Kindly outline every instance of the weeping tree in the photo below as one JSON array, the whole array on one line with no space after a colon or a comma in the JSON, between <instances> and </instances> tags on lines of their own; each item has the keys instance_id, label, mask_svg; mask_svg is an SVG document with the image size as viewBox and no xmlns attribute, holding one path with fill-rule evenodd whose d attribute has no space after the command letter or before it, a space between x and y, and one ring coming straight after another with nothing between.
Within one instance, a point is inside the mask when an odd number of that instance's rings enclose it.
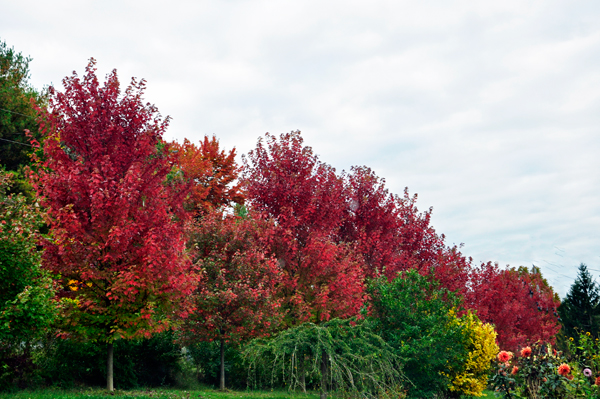
<instances>
[{"instance_id":1,"label":"weeping tree","mask_svg":"<svg viewBox=\"0 0 600 399\"><path fill-rule=\"evenodd\" d=\"M360 321L335 319L319 325L308 323L286 330L271 338L254 340L246 348L243 355L249 371L249 382L254 388L283 385L292 390L300 389L305 392L307 388L320 389L321 398L326 398L329 391L335 391L349 397L374 398L398 397L404 395L404 385L407 381L401 371L402 367L392 348L365 323Z\"/></svg>"}]
</instances>

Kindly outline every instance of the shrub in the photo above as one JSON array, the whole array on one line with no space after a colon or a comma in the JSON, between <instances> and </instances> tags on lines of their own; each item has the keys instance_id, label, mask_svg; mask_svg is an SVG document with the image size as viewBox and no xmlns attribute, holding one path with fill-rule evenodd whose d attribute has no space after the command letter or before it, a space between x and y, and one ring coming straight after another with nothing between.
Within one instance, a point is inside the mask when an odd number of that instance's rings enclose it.
<instances>
[{"instance_id":1,"label":"shrub","mask_svg":"<svg viewBox=\"0 0 600 399\"><path fill-rule=\"evenodd\" d=\"M393 348L394 352L404 363L404 373L411 382L409 390L410 396L419 398L430 397L447 391L453 382L450 376L451 370L461 370L468 359L469 336L466 326L457 321L454 311L460 306L460 299L453 293L439 286L437 282L429 280L415 271L410 271L400 274L389 283L385 278L376 279L370 284L369 291L371 298L371 314L366 318L377 333Z\"/></svg>"},{"instance_id":2,"label":"shrub","mask_svg":"<svg viewBox=\"0 0 600 399\"><path fill-rule=\"evenodd\" d=\"M469 312L456 321L465 327L465 332L468 336L467 345L468 354L465 363L455 372L450 374L451 380L450 391L472 396L481 396L487 384L491 363L498 351L498 347L495 342L496 338L496 333L492 325L480 321L475 314Z\"/></svg>"}]
</instances>

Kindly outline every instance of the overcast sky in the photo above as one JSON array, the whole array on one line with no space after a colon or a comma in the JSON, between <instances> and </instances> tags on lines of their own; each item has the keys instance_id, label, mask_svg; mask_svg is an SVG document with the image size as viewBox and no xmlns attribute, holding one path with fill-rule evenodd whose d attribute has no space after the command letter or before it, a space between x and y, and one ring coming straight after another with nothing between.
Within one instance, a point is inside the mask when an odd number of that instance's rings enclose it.
<instances>
[{"instance_id":1,"label":"overcast sky","mask_svg":"<svg viewBox=\"0 0 600 399\"><path fill-rule=\"evenodd\" d=\"M90 57L95 57L101 77L115 67L124 85L134 76L147 79L146 99L173 118L166 138L199 140L214 133L226 149L236 147L239 154L247 153L265 132L277 134L299 129L321 159L339 171L366 164L387 180L389 190L400 195L406 187L418 196L419 209L434 208L432 223L439 233L445 233L448 244L464 244L462 251L476 262L493 261L503 265L538 265L562 298L572 283L579 264L584 261L596 276L600 275L600 2L594 1L327 1L132 1L60 1L0 0L0 39L31 58L31 83L38 88L52 84L59 89L63 78L75 71L82 75Z\"/></svg>"}]
</instances>

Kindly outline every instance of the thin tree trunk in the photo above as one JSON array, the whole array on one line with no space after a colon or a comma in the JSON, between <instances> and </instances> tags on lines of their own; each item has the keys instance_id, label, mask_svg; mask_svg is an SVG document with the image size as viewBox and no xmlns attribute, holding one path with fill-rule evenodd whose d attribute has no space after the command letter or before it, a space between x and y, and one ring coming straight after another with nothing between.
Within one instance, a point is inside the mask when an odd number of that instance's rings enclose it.
<instances>
[{"instance_id":1,"label":"thin tree trunk","mask_svg":"<svg viewBox=\"0 0 600 399\"><path fill-rule=\"evenodd\" d=\"M225 343L223 339L221 339L220 342L220 358L221 362L220 367L220 390L223 391L225 390L225 369L224 365L225 361Z\"/></svg>"},{"instance_id":2,"label":"thin tree trunk","mask_svg":"<svg viewBox=\"0 0 600 399\"><path fill-rule=\"evenodd\" d=\"M301 387L304 394L306 394L306 375L305 366L304 355L302 355L299 359L299 368L298 366L300 381Z\"/></svg>"},{"instance_id":3,"label":"thin tree trunk","mask_svg":"<svg viewBox=\"0 0 600 399\"><path fill-rule=\"evenodd\" d=\"M321 388L320 399L326 399L327 397L327 376L328 370L327 359L327 355L325 351L322 352L321 371Z\"/></svg>"},{"instance_id":4,"label":"thin tree trunk","mask_svg":"<svg viewBox=\"0 0 600 399\"><path fill-rule=\"evenodd\" d=\"M110 342L107 346L107 390L111 392L114 390L113 377L113 351L114 347L112 342Z\"/></svg>"}]
</instances>

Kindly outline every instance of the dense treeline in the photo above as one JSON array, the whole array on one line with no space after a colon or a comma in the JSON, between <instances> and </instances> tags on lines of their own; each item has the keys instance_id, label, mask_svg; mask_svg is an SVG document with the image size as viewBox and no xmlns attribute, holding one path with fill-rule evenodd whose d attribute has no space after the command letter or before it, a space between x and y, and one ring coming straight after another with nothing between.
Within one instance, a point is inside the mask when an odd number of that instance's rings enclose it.
<instances>
[{"instance_id":1,"label":"dense treeline","mask_svg":"<svg viewBox=\"0 0 600 399\"><path fill-rule=\"evenodd\" d=\"M0 159L5 168L0 174L0 293L0 353L4 371L0 378L2 388L37 385L107 384L107 389L202 382L216 385L241 387L278 385L367 396L458 397L462 394L476 395L485 388L492 360L500 348L514 351L537 342L553 344L560 327L557 309L560 301L537 268L503 268L491 263L476 265L455 246L449 246L430 224L431 210L418 211L416 195L389 193L384 181L365 165L340 174L305 145L299 131L259 138L257 146L236 165L235 150L224 151L215 137L181 144L162 139L169 124L152 105L143 103L144 81L134 81L123 91L114 70L102 84L95 75L95 60L90 61L84 76L65 77L63 92L53 87L40 94L27 84L28 59L1 44ZM590 326L597 326L597 294L590 320ZM581 305L570 297L564 312ZM579 298L581 289L570 296Z\"/></svg>"}]
</instances>

